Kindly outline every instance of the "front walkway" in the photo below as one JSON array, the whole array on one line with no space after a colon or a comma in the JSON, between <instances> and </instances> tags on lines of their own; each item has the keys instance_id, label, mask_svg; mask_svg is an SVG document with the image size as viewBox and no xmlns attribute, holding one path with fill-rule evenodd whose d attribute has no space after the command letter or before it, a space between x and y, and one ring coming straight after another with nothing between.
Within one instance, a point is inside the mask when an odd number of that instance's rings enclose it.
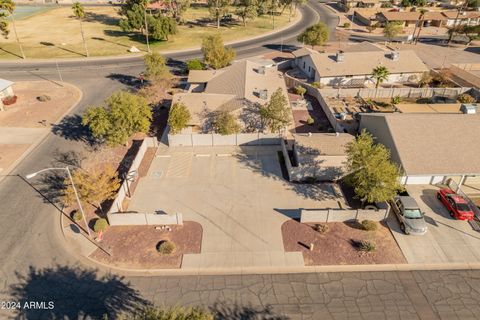
<instances>
[{"instance_id":1,"label":"front walkway","mask_svg":"<svg viewBox=\"0 0 480 320\"><path fill-rule=\"evenodd\" d=\"M184 255L182 268L213 268L275 266L303 266L302 254L297 252L288 253L284 252L281 230L282 223L294 216L298 216L301 208L338 207L335 196L327 185L322 188L309 185L291 184L283 179L278 154L279 146L264 146L262 147L179 147L160 149L146 177L141 179L128 210L148 212L163 211L167 213L182 212L185 221L197 221L203 226L203 233L201 255Z\"/></svg>"}]
</instances>

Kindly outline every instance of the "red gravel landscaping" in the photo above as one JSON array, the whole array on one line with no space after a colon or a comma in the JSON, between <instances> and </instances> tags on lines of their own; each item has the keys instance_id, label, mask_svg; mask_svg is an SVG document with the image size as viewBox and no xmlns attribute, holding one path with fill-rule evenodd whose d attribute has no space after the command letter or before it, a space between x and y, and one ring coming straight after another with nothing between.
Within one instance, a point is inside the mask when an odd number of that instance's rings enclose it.
<instances>
[{"instance_id":1,"label":"red gravel landscaping","mask_svg":"<svg viewBox=\"0 0 480 320\"><path fill-rule=\"evenodd\" d=\"M377 231L366 231L359 228L358 223L347 223L340 222L328 223L328 232L321 234L313 229L313 224L302 224L295 220L289 220L282 225L282 233L285 252L292 252L299 251L303 253L305 265L349 265L372 264L394 264L407 263L401 251L397 245L389 229L384 224L377 223ZM375 243L376 249L374 252L366 253L359 251L357 247L360 241L365 240ZM312 243L314 244L314 250L310 251L307 247Z\"/></svg>"},{"instance_id":2,"label":"red gravel landscaping","mask_svg":"<svg viewBox=\"0 0 480 320\"><path fill-rule=\"evenodd\" d=\"M200 253L201 249L202 233L202 229L201 225L195 222L186 221L183 226L169 226L173 231L158 230L153 226L118 226L110 227L105 234L101 245L112 253L111 257L99 249L93 252L90 257L101 262L120 267L135 269L180 268L182 261L183 254L188 253ZM163 240L171 240L176 246L175 252L169 255L163 255L156 251L157 244Z\"/></svg>"}]
</instances>

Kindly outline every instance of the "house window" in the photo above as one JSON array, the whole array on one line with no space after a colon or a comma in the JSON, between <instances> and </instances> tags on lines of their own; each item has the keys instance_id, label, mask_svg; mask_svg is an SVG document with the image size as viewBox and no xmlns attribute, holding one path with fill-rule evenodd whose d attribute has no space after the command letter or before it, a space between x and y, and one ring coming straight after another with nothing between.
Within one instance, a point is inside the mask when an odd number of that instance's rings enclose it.
<instances>
[{"instance_id":1,"label":"house window","mask_svg":"<svg viewBox=\"0 0 480 320\"><path fill-rule=\"evenodd\" d=\"M304 60L303 65L303 69L305 69L305 64L306 64Z\"/></svg>"},{"instance_id":2,"label":"house window","mask_svg":"<svg viewBox=\"0 0 480 320\"><path fill-rule=\"evenodd\" d=\"M308 68L308 72L312 71L311 70L310 65Z\"/></svg>"}]
</instances>

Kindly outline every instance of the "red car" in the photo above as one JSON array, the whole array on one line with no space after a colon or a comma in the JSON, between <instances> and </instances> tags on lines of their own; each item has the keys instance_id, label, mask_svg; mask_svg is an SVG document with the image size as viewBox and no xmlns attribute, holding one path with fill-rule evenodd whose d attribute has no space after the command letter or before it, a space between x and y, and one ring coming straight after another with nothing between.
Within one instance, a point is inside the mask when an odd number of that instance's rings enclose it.
<instances>
[{"instance_id":1,"label":"red car","mask_svg":"<svg viewBox=\"0 0 480 320\"><path fill-rule=\"evenodd\" d=\"M457 194L452 190L448 188L444 188L437 191L437 198L442 202L449 212L451 217L460 220L473 220L474 216L474 212L473 211L466 200L461 196Z\"/></svg>"}]
</instances>

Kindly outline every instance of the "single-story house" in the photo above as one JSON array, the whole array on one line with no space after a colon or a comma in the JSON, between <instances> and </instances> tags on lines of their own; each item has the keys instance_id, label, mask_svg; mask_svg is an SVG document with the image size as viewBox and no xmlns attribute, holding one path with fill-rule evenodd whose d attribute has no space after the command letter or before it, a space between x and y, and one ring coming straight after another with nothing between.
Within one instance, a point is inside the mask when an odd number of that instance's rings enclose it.
<instances>
[{"instance_id":1,"label":"single-story house","mask_svg":"<svg viewBox=\"0 0 480 320\"><path fill-rule=\"evenodd\" d=\"M341 177L344 172L344 168L346 160L346 155L345 150L346 144L354 140L354 136L346 133L313 133L308 134L293 134L294 141L291 154L285 158L287 170L291 181L301 181L309 179L316 179L322 181L331 181Z\"/></svg>"},{"instance_id":2,"label":"single-story house","mask_svg":"<svg viewBox=\"0 0 480 320\"><path fill-rule=\"evenodd\" d=\"M480 114L453 114L431 113L424 114L416 113L406 114L394 113L392 114L361 114L360 130L365 129L375 137L375 141L384 145L390 150L392 160L398 164L403 172L401 179L401 184L429 184L444 183L449 177L460 185L464 183L480 184Z\"/></svg>"},{"instance_id":3,"label":"single-story house","mask_svg":"<svg viewBox=\"0 0 480 320\"><path fill-rule=\"evenodd\" d=\"M322 53L311 50L303 50L301 49L293 52L294 58L294 65L301 70L313 81L318 82L324 85L337 87L342 86L365 84L373 85L375 81L372 77L372 70L380 65L384 66L389 70L390 74L385 83L397 83L414 82L419 80L424 72L429 72L428 68L416 54L415 52L410 50L391 52L381 50L360 52L345 52L341 51L336 54Z\"/></svg>"},{"instance_id":4,"label":"single-story house","mask_svg":"<svg viewBox=\"0 0 480 320\"><path fill-rule=\"evenodd\" d=\"M407 27L411 25L415 25L419 23L420 20L423 20L423 27L431 26L440 27L446 25L448 18L439 11L432 11L426 12L422 19L420 12L411 12L403 11L399 12L391 11L386 12L381 12L377 13L376 18L381 25L391 22L401 22L403 26Z\"/></svg>"},{"instance_id":5,"label":"single-story house","mask_svg":"<svg viewBox=\"0 0 480 320\"><path fill-rule=\"evenodd\" d=\"M360 9L355 9L353 13L352 20L357 23L361 23L362 25L369 26L375 25L378 21L377 19L377 15L380 11L378 9L362 8L358 8Z\"/></svg>"},{"instance_id":6,"label":"single-story house","mask_svg":"<svg viewBox=\"0 0 480 320\"><path fill-rule=\"evenodd\" d=\"M286 99L288 94L283 74L272 64L243 60L234 63L230 66L220 70L191 70L187 81L189 86L188 92L175 94L171 103L184 103L191 113L190 128L193 132L209 133L212 129L212 116L215 112L224 111L235 115L245 131L254 132L260 130L260 122L255 112L262 105L266 104L275 90L280 88Z\"/></svg>"},{"instance_id":7,"label":"single-story house","mask_svg":"<svg viewBox=\"0 0 480 320\"><path fill-rule=\"evenodd\" d=\"M480 12L478 11L462 11L459 16L458 11L445 11L441 13L447 18L447 20L446 25L450 27L456 25L476 25L480 24ZM455 23L456 18L457 22Z\"/></svg>"}]
</instances>

